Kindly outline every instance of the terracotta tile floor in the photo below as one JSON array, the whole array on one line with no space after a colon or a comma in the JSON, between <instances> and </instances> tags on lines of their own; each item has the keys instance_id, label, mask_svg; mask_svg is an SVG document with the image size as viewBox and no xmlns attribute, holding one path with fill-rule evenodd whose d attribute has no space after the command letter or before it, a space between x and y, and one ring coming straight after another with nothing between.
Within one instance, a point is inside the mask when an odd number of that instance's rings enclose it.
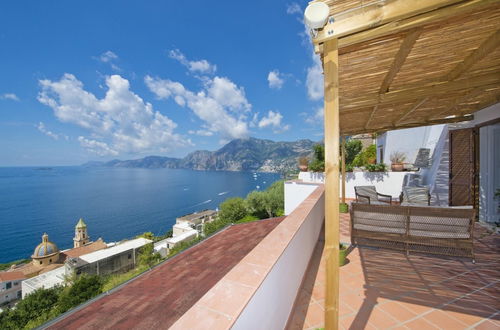
<instances>
[{"instance_id":1,"label":"terracotta tile floor","mask_svg":"<svg viewBox=\"0 0 500 330\"><path fill-rule=\"evenodd\" d=\"M349 262L340 270L340 308L339 313L341 329L500 329L500 235L490 233L484 228L478 225L475 231L475 241L476 265L465 259L457 259L437 256L413 255L407 256L403 253L395 251L362 247L353 249L348 256ZM321 239L317 245L302 287L296 302L295 309L289 322L289 329L314 329L324 327L324 292L325 278L323 248L324 243ZM341 242L349 242L349 214L341 214Z\"/></svg>"}]
</instances>

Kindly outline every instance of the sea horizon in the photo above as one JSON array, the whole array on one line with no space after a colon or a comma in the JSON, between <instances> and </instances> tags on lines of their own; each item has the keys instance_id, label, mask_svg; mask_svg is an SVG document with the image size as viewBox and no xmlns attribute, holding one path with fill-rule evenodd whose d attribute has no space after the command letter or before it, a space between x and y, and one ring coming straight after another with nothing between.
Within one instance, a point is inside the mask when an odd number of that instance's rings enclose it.
<instances>
[{"instance_id":1,"label":"sea horizon","mask_svg":"<svg viewBox=\"0 0 500 330\"><path fill-rule=\"evenodd\" d=\"M161 235L170 230L177 217L207 209L216 209L222 201L230 197L244 197L251 191L264 189L281 177L278 173L231 171L202 171L190 169L89 167L79 165L73 166L40 166L18 166L0 167L0 224L3 229L0 233L0 240L10 249L0 251L0 264L30 257L34 249L41 241L41 235L46 232L52 242L56 243L61 251L73 247L74 227L80 217L87 223L91 240L102 238L107 243L132 238L144 232L152 232L156 235ZM252 173L258 173L256 177Z\"/></svg>"}]
</instances>

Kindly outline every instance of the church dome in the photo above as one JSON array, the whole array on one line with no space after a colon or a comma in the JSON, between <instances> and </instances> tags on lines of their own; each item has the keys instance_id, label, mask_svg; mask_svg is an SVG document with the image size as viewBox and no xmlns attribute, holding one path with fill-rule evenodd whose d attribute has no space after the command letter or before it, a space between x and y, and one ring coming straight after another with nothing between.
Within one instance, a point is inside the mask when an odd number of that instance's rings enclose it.
<instances>
[{"instance_id":1,"label":"church dome","mask_svg":"<svg viewBox=\"0 0 500 330\"><path fill-rule=\"evenodd\" d=\"M58 247L53 243L48 240L48 236L45 232L42 238L42 243L41 243L35 248L34 253L32 257L35 258L42 258L58 253L59 251Z\"/></svg>"}]
</instances>

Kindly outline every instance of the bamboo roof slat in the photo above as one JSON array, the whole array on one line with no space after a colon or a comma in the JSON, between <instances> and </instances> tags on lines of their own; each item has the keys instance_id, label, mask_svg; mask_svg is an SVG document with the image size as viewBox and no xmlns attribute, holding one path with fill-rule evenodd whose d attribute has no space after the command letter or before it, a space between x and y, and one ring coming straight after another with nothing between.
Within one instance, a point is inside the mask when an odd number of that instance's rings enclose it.
<instances>
[{"instance_id":1,"label":"bamboo roof slat","mask_svg":"<svg viewBox=\"0 0 500 330\"><path fill-rule=\"evenodd\" d=\"M339 94L341 129L342 134L353 134L462 120L471 120L470 114L498 101L500 95L500 2L488 0L451 1L443 0L424 0L420 9L413 0L407 7L414 15L409 15L403 11L395 13L394 9L403 10L404 4L398 0L365 1L327 0L333 17L347 17L367 11L382 12L398 17L393 21L378 21L372 26L339 37Z\"/></svg>"}]
</instances>

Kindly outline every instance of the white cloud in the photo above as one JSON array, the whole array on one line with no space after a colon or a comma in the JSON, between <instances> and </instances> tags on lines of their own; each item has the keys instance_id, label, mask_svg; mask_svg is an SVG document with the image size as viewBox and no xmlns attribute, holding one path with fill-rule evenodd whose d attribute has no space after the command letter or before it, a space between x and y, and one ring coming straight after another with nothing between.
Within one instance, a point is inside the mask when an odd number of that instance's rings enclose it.
<instances>
[{"instance_id":1,"label":"white cloud","mask_svg":"<svg viewBox=\"0 0 500 330\"><path fill-rule=\"evenodd\" d=\"M98 57L96 59L103 63L108 63L114 71L122 71L122 69L114 63L117 59L118 61L118 55L117 55L113 52L109 50L105 52Z\"/></svg>"},{"instance_id":2,"label":"white cloud","mask_svg":"<svg viewBox=\"0 0 500 330\"><path fill-rule=\"evenodd\" d=\"M208 130L201 129L199 130L189 130L188 133L189 134L203 136L207 137L209 136L213 136L213 132L212 132Z\"/></svg>"},{"instance_id":3,"label":"white cloud","mask_svg":"<svg viewBox=\"0 0 500 330\"><path fill-rule=\"evenodd\" d=\"M315 124L323 125L324 114L324 110L323 107L318 107L312 115L308 115L307 113L303 113L303 114L306 118L305 117L305 122L312 125L317 125Z\"/></svg>"},{"instance_id":4,"label":"white cloud","mask_svg":"<svg viewBox=\"0 0 500 330\"><path fill-rule=\"evenodd\" d=\"M5 100L7 100L20 101L20 100L16 94L12 93L5 93L0 95L0 99Z\"/></svg>"},{"instance_id":5,"label":"white cloud","mask_svg":"<svg viewBox=\"0 0 500 330\"><path fill-rule=\"evenodd\" d=\"M231 82L228 78L220 77L216 77L212 79L207 78L201 91L195 93L185 88L181 83L172 81L167 79L154 78L150 76L145 76L145 82L149 89L160 99L167 99L172 97L176 103L182 106L186 106L193 111L194 114L205 123L206 130L215 133L219 133L223 139L231 139L248 137L249 133L246 113L252 108L245 96L244 89Z\"/></svg>"},{"instance_id":6,"label":"white cloud","mask_svg":"<svg viewBox=\"0 0 500 330\"><path fill-rule=\"evenodd\" d=\"M307 77L306 82L308 97L312 100L316 101L322 99L324 94L324 86L323 71L321 63L319 56L313 54L313 64L307 70Z\"/></svg>"},{"instance_id":7,"label":"white cloud","mask_svg":"<svg viewBox=\"0 0 500 330\"><path fill-rule=\"evenodd\" d=\"M259 121L258 126L260 128L272 127L274 133L280 133L288 130L291 127L288 125L283 125L282 122L283 116L278 111L276 112L269 110L267 116L264 117Z\"/></svg>"},{"instance_id":8,"label":"white cloud","mask_svg":"<svg viewBox=\"0 0 500 330\"><path fill-rule=\"evenodd\" d=\"M196 72L204 74L211 74L215 73L216 69L216 65L211 64L206 60L191 61L187 59L185 55L180 51L180 50L176 49L169 52L169 57L176 60L183 65L187 67L190 72Z\"/></svg>"},{"instance_id":9,"label":"white cloud","mask_svg":"<svg viewBox=\"0 0 500 330\"><path fill-rule=\"evenodd\" d=\"M100 61L104 63L108 63L119 58L118 57L114 52L107 50L109 51L107 51L99 56Z\"/></svg>"},{"instance_id":10,"label":"white cloud","mask_svg":"<svg viewBox=\"0 0 500 330\"><path fill-rule=\"evenodd\" d=\"M78 139L81 145L89 151L98 155L103 156L111 155L115 156L119 154L118 151L115 150L109 147L108 143L98 141L96 140L88 139L82 136L79 136Z\"/></svg>"},{"instance_id":11,"label":"white cloud","mask_svg":"<svg viewBox=\"0 0 500 330\"><path fill-rule=\"evenodd\" d=\"M77 138L82 146L92 152L102 155L115 155L121 153L166 152L182 146L192 145L190 141L173 132L177 125L166 116L153 109L152 105L131 91L129 81L118 75L113 75L106 78L107 92L101 100L88 91L84 90L83 85L74 75L65 73L59 81L39 80L41 90L37 98L40 102L52 108L56 117L63 122L72 123L89 131L92 139L81 137Z\"/></svg>"},{"instance_id":12,"label":"white cloud","mask_svg":"<svg viewBox=\"0 0 500 330\"><path fill-rule=\"evenodd\" d=\"M281 89L284 83L284 81L283 74L282 74L277 70L272 70L274 71L270 71L267 78L268 79L268 83L270 88L279 89Z\"/></svg>"},{"instance_id":13,"label":"white cloud","mask_svg":"<svg viewBox=\"0 0 500 330\"><path fill-rule=\"evenodd\" d=\"M300 5L295 2L293 2L287 5L286 13L292 15L300 13L302 13L302 9L301 9Z\"/></svg>"},{"instance_id":14,"label":"white cloud","mask_svg":"<svg viewBox=\"0 0 500 330\"><path fill-rule=\"evenodd\" d=\"M58 134L48 130L43 122L38 122L40 123L36 126L39 131L52 138L55 140L59 140L60 137L62 137L67 140L69 140L69 137L63 134Z\"/></svg>"}]
</instances>

